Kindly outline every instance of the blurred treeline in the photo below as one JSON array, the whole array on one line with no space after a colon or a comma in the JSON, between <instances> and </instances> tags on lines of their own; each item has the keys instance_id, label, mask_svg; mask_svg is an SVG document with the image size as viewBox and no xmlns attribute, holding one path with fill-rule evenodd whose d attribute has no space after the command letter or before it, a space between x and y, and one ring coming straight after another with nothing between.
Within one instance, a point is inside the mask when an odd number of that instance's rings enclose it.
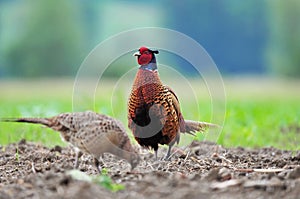
<instances>
[{"instance_id":1,"label":"blurred treeline","mask_svg":"<svg viewBox=\"0 0 300 199\"><path fill-rule=\"evenodd\" d=\"M300 77L300 0L249 0L245 1L235 0L220 1L216 0L186 1L179 0L153 1L145 1L129 0L125 1L69 0L0 0L0 77L22 77L65 76L75 75L81 63L88 53L98 44L105 39L124 30L135 28L154 26L174 29L188 35L200 43L212 57L223 74L271 74ZM111 71L110 75L120 75L119 71Z\"/></svg>"}]
</instances>

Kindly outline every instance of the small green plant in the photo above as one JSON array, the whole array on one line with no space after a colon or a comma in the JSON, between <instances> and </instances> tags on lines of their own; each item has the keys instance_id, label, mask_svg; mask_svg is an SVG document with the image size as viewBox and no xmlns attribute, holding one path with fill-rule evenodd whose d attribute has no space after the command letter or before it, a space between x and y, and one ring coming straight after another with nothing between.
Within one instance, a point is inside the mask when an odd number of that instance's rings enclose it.
<instances>
[{"instance_id":1,"label":"small green plant","mask_svg":"<svg viewBox=\"0 0 300 199\"><path fill-rule=\"evenodd\" d=\"M19 157L20 159L18 147L16 147L16 151L15 156L16 159L19 163Z\"/></svg>"},{"instance_id":2,"label":"small green plant","mask_svg":"<svg viewBox=\"0 0 300 199\"><path fill-rule=\"evenodd\" d=\"M101 175L97 176L96 176L93 178L93 182L102 186L109 190L113 191L114 192L122 190L124 190L124 185L120 184L113 183L112 179L106 174L108 173L106 169L104 169L106 168L102 169L102 171Z\"/></svg>"},{"instance_id":3,"label":"small green plant","mask_svg":"<svg viewBox=\"0 0 300 199\"><path fill-rule=\"evenodd\" d=\"M81 180L94 183L99 185L113 192L118 192L116 191L124 190L124 185L120 184L113 183L112 179L107 175L107 170L105 169L103 169L101 174L97 176L90 176L78 170L72 170L67 173L69 175L74 179Z\"/></svg>"}]
</instances>

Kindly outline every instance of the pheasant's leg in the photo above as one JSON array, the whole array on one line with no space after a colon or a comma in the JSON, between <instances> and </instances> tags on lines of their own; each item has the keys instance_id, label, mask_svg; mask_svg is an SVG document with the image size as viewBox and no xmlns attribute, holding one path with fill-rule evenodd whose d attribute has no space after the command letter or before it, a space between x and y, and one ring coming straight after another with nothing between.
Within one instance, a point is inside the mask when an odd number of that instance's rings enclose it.
<instances>
[{"instance_id":1,"label":"pheasant's leg","mask_svg":"<svg viewBox=\"0 0 300 199\"><path fill-rule=\"evenodd\" d=\"M99 160L96 158L94 158L94 162L97 170L100 175L101 173L100 163Z\"/></svg>"},{"instance_id":2,"label":"pheasant's leg","mask_svg":"<svg viewBox=\"0 0 300 199\"><path fill-rule=\"evenodd\" d=\"M165 160L171 160L169 159L171 154L171 150L174 144L175 143L170 143L168 149L167 153L164 159Z\"/></svg>"},{"instance_id":3,"label":"pheasant's leg","mask_svg":"<svg viewBox=\"0 0 300 199\"><path fill-rule=\"evenodd\" d=\"M155 150L155 161L159 160L158 159L158 150Z\"/></svg>"},{"instance_id":4,"label":"pheasant's leg","mask_svg":"<svg viewBox=\"0 0 300 199\"><path fill-rule=\"evenodd\" d=\"M77 169L78 169L79 165L79 159L82 155L83 154L79 149L75 149L75 163L74 168Z\"/></svg>"}]
</instances>

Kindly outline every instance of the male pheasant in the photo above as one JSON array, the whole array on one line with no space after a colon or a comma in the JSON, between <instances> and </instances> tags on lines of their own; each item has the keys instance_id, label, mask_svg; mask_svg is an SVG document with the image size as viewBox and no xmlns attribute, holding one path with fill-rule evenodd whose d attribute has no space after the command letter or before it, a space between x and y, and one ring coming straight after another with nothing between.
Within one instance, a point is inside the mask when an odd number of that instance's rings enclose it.
<instances>
[{"instance_id":1,"label":"male pheasant","mask_svg":"<svg viewBox=\"0 0 300 199\"><path fill-rule=\"evenodd\" d=\"M56 131L60 132L62 139L74 146L76 152L75 167L76 169L78 166L78 155L79 151L85 152L89 154L93 155L96 167L99 172L101 171L99 165L99 158L105 153L110 153L127 160L131 164L132 170L137 165L140 159L138 154L137 154L132 146L124 128L121 122L111 117L90 111L85 112L67 113L63 113L53 117L47 118L19 118L1 119L2 122L20 122L42 124Z\"/></svg>"},{"instance_id":2,"label":"male pheasant","mask_svg":"<svg viewBox=\"0 0 300 199\"><path fill-rule=\"evenodd\" d=\"M204 131L208 126L216 126L209 123L184 120L180 108L178 99L173 90L167 86L163 85L158 75L157 66L155 55L159 53L157 50L151 50L146 47L142 47L133 55L137 57L137 61L140 66L136 75L133 85L128 104L128 126L131 130L136 140L141 146L154 149L156 158L157 159L158 144L165 144L169 145L168 151L164 159L169 159L170 155L171 149L175 142L179 143L180 137L180 132L184 133L185 132L194 135L194 132Z\"/></svg>"}]
</instances>

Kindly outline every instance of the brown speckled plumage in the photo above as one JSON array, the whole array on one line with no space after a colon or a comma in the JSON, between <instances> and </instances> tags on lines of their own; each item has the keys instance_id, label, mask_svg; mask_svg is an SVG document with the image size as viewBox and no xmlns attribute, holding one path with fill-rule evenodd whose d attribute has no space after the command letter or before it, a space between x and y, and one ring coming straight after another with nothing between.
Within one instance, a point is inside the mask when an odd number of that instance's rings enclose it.
<instances>
[{"instance_id":1,"label":"brown speckled plumage","mask_svg":"<svg viewBox=\"0 0 300 199\"><path fill-rule=\"evenodd\" d=\"M53 117L47 118L28 118L6 119L1 121L17 122L21 122L42 124L56 131L60 132L62 138L76 148L83 152L93 155L98 170L99 168L99 163L98 159L105 153L110 153L127 160L133 168L139 163L139 157L134 150L123 126L121 122L111 117L90 111L85 112L67 113L63 113ZM78 153L76 157L75 167L78 167Z\"/></svg>"}]
</instances>

